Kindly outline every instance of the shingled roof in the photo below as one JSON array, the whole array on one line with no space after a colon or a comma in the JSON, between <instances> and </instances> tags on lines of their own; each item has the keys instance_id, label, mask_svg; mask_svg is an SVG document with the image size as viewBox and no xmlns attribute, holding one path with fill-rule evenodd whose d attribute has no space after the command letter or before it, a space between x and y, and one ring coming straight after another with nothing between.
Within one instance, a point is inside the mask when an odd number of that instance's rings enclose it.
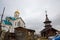
<instances>
[{"instance_id":1,"label":"shingled roof","mask_svg":"<svg viewBox=\"0 0 60 40\"><path fill-rule=\"evenodd\" d=\"M59 31L53 28L51 28L45 29L47 28L44 29L40 32L46 32L46 31L51 29L57 31Z\"/></svg>"}]
</instances>

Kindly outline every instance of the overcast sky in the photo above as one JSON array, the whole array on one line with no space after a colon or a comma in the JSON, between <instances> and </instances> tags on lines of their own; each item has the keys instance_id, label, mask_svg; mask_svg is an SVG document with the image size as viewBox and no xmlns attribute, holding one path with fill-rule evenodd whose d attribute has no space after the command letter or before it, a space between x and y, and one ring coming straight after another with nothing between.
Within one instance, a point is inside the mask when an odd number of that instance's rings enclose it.
<instances>
[{"instance_id":1,"label":"overcast sky","mask_svg":"<svg viewBox=\"0 0 60 40\"><path fill-rule=\"evenodd\" d=\"M44 27L43 21L44 23L45 19L45 13L46 15L45 10L47 10L47 13L49 18L52 22L52 27L53 27L58 30L60 30L60 0L0 0L0 16L2 12L4 7L7 7L5 9L4 18L7 16L14 16L14 12L17 10L19 10L20 14L20 15L24 21L25 21L26 25L27 28L36 30L36 32L37 32L41 31Z\"/></svg>"}]
</instances>

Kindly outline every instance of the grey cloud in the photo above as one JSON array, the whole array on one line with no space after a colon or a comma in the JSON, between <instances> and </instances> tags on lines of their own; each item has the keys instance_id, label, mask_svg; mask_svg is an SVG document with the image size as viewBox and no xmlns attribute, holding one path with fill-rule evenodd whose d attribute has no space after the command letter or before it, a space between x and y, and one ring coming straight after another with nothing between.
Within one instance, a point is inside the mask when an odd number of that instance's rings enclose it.
<instances>
[{"instance_id":1,"label":"grey cloud","mask_svg":"<svg viewBox=\"0 0 60 40\"><path fill-rule=\"evenodd\" d=\"M53 18L54 25L60 25L60 14L57 14L55 18L54 20Z\"/></svg>"},{"instance_id":2,"label":"grey cloud","mask_svg":"<svg viewBox=\"0 0 60 40\"><path fill-rule=\"evenodd\" d=\"M60 31L60 14L55 15L57 16L52 20L52 26L55 28Z\"/></svg>"}]
</instances>

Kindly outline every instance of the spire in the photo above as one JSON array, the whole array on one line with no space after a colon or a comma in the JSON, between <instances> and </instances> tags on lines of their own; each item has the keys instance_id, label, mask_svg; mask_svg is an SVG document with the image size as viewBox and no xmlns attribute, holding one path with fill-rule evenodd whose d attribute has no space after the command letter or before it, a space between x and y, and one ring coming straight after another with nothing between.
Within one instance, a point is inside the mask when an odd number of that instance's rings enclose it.
<instances>
[{"instance_id":1,"label":"spire","mask_svg":"<svg viewBox=\"0 0 60 40\"><path fill-rule=\"evenodd\" d=\"M48 16L46 13L46 20L44 21L49 21Z\"/></svg>"},{"instance_id":2,"label":"spire","mask_svg":"<svg viewBox=\"0 0 60 40\"><path fill-rule=\"evenodd\" d=\"M46 18L44 22L44 23L48 23L47 22L51 23L51 22L48 17L47 12L45 9L46 17Z\"/></svg>"},{"instance_id":3,"label":"spire","mask_svg":"<svg viewBox=\"0 0 60 40\"><path fill-rule=\"evenodd\" d=\"M46 17L45 21L49 21L47 13L47 11L45 9Z\"/></svg>"},{"instance_id":4,"label":"spire","mask_svg":"<svg viewBox=\"0 0 60 40\"><path fill-rule=\"evenodd\" d=\"M44 22L45 26L43 27L48 28L52 27L51 26L50 22L51 24L51 22L48 18L47 11L45 9L46 17L46 18Z\"/></svg>"}]
</instances>

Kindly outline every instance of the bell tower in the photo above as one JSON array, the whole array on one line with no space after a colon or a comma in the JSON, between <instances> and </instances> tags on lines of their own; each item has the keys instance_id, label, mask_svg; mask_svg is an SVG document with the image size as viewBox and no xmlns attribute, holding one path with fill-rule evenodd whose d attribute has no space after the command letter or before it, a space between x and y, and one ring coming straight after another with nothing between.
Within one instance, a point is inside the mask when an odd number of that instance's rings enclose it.
<instances>
[{"instance_id":1,"label":"bell tower","mask_svg":"<svg viewBox=\"0 0 60 40\"><path fill-rule=\"evenodd\" d=\"M20 14L18 10L16 12L15 10L14 16L15 18L19 18L19 14Z\"/></svg>"},{"instance_id":2,"label":"bell tower","mask_svg":"<svg viewBox=\"0 0 60 40\"><path fill-rule=\"evenodd\" d=\"M51 28L52 27L51 22L48 17L47 12L48 11L45 11L46 15L46 18L44 22L45 26L43 27L47 28Z\"/></svg>"}]
</instances>

